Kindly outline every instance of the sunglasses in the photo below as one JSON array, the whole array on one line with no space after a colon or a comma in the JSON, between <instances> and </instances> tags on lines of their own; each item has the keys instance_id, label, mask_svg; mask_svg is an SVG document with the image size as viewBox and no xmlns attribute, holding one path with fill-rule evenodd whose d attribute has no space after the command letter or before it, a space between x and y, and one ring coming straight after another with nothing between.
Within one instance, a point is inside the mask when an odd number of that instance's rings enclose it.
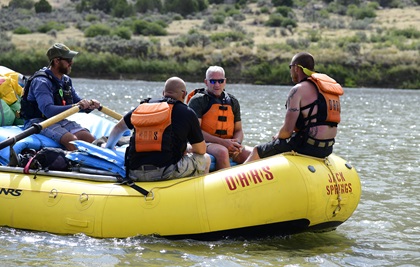
<instances>
[{"instance_id":1,"label":"sunglasses","mask_svg":"<svg viewBox=\"0 0 420 267\"><path fill-rule=\"evenodd\" d=\"M225 79L211 79L208 81L212 84L216 84L217 81L220 85L221 84L225 82Z\"/></svg>"},{"instance_id":2,"label":"sunglasses","mask_svg":"<svg viewBox=\"0 0 420 267\"><path fill-rule=\"evenodd\" d=\"M290 69L297 64L290 64L289 66L289 70Z\"/></svg>"},{"instance_id":3,"label":"sunglasses","mask_svg":"<svg viewBox=\"0 0 420 267\"><path fill-rule=\"evenodd\" d=\"M70 64L71 62L72 64L73 60L72 58L59 58L59 60L63 60Z\"/></svg>"}]
</instances>

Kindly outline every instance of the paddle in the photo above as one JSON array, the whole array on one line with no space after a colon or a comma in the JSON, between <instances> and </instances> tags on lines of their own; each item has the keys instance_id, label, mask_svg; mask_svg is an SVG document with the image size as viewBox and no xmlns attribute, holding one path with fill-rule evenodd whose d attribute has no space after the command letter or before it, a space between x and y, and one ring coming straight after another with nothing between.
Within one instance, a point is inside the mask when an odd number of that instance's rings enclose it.
<instances>
[{"instance_id":1,"label":"paddle","mask_svg":"<svg viewBox=\"0 0 420 267\"><path fill-rule=\"evenodd\" d=\"M111 117L117 120L120 120L123 116L120 114L104 106L100 106L98 109L98 110Z\"/></svg>"},{"instance_id":2,"label":"paddle","mask_svg":"<svg viewBox=\"0 0 420 267\"><path fill-rule=\"evenodd\" d=\"M76 105L67 110L39 123L33 124L32 126L13 137L9 137L9 138L1 142L0 143L0 150L8 146L12 146L13 145L18 141L23 139L33 134L38 133L43 129L52 125L53 124L58 122L75 113L79 112L80 108Z\"/></svg>"}]
</instances>

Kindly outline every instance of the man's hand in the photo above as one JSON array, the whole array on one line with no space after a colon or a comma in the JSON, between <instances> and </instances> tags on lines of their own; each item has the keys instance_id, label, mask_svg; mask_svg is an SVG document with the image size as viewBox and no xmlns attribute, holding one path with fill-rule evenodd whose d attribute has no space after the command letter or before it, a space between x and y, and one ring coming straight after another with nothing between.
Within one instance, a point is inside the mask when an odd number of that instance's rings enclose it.
<instances>
[{"instance_id":1,"label":"man's hand","mask_svg":"<svg viewBox=\"0 0 420 267\"><path fill-rule=\"evenodd\" d=\"M236 139L224 139L223 143L222 145L226 147L228 150L230 155L231 154L239 153L241 152L243 148L240 142Z\"/></svg>"},{"instance_id":2,"label":"man's hand","mask_svg":"<svg viewBox=\"0 0 420 267\"><path fill-rule=\"evenodd\" d=\"M101 105L100 102L94 99L91 99L89 103L89 109L93 110L94 109L98 109L100 106Z\"/></svg>"},{"instance_id":3,"label":"man's hand","mask_svg":"<svg viewBox=\"0 0 420 267\"><path fill-rule=\"evenodd\" d=\"M98 109L100 106L100 102L94 99L91 100L83 99L76 104L83 110L91 110Z\"/></svg>"}]
</instances>

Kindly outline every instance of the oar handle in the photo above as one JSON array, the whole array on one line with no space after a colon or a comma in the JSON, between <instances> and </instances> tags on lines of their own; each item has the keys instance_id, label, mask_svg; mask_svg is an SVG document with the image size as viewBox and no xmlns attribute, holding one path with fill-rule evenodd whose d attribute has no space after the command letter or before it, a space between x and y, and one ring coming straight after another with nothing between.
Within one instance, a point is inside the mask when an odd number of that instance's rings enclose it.
<instances>
[{"instance_id":1,"label":"oar handle","mask_svg":"<svg viewBox=\"0 0 420 267\"><path fill-rule=\"evenodd\" d=\"M73 114L77 113L80 109L79 106L75 105L69 109L59 114L39 123L33 124L32 126L25 130L15 136L9 138L1 142L0 143L0 150L8 146L12 146L13 145L18 141L23 139L33 134L38 133L43 129L52 125L53 124L58 122Z\"/></svg>"},{"instance_id":2,"label":"oar handle","mask_svg":"<svg viewBox=\"0 0 420 267\"><path fill-rule=\"evenodd\" d=\"M80 111L80 106L76 105L74 105L74 106L59 114L43 121L39 123L41 126L41 130L46 128L72 115Z\"/></svg>"},{"instance_id":3,"label":"oar handle","mask_svg":"<svg viewBox=\"0 0 420 267\"><path fill-rule=\"evenodd\" d=\"M98 110L111 117L117 120L120 120L123 116L120 114L104 106L100 106L98 109Z\"/></svg>"}]
</instances>

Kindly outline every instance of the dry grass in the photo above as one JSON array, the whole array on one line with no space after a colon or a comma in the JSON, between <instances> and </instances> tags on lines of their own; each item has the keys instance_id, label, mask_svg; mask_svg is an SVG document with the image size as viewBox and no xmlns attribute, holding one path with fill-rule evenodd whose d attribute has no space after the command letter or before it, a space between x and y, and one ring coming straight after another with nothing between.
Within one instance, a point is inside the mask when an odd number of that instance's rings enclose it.
<instances>
[{"instance_id":1,"label":"dry grass","mask_svg":"<svg viewBox=\"0 0 420 267\"><path fill-rule=\"evenodd\" d=\"M49 36L51 35L41 33L25 34L24 35L18 34L12 34L12 41L19 50L29 50L33 47L44 47L46 48L56 42L61 42L65 43L69 40L82 41L84 40L84 34L79 30L73 27L71 27L57 33L57 37Z\"/></svg>"},{"instance_id":2,"label":"dry grass","mask_svg":"<svg viewBox=\"0 0 420 267\"><path fill-rule=\"evenodd\" d=\"M311 29L316 29L316 25L311 23L306 23L299 21L297 30L295 29L293 35L282 37L277 28L275 35L268 37L267 34L270 30L270 27L265 27L261 24L268 19L268 14L254 15L246 14L246 20L240 22L240 24L253 39L256 45L282 43L291 38L303 38L307 35L307 31ZM412 7L403 9L390 9L378 10L375 25L376 28L390 29L391 28L407 28L411 26L417 28L420 26L420 7ZM37 33L24 35L12 35L12 41L18 49L23 50L33 47L47 47L54 42L65 42L69 40L80 42L84 42L84 37L83 32L71 27L58 33L56 39L46 34ZM163 47L169 47L169 40L181 34L186 34L189 30L194 28L199 29L204 20L183 20L181 21L173 21L167 28L169 35L160 37L153 37L160 40ZM346 29L334 30L328 30L322 29L320 31L325 38L333 40L334 38L353 35L356 31ZM50 4L55 7L61 6L70 2L70 0L49 0ZM7 5L10 0L0 0L1 5ZM258 9L255 3L250 6L254 11ZM301 11L296 10L298 17L302 17ZM199 30L204 34L206 32Z\"/></svg>"},{"instance_id":3,"label":"dry grass","mask_svg":"<svg viewBox=\"0 0 420 267\"><path fill-rule=\"evenodd\" d=\"M378 25L384 28L395 28L400 29L404 28L413 27L419 30L420 24L420 6L413 7L402 9L386 9L377 11L377 19L375 20Z\"/></svg>"}]
</instances>

